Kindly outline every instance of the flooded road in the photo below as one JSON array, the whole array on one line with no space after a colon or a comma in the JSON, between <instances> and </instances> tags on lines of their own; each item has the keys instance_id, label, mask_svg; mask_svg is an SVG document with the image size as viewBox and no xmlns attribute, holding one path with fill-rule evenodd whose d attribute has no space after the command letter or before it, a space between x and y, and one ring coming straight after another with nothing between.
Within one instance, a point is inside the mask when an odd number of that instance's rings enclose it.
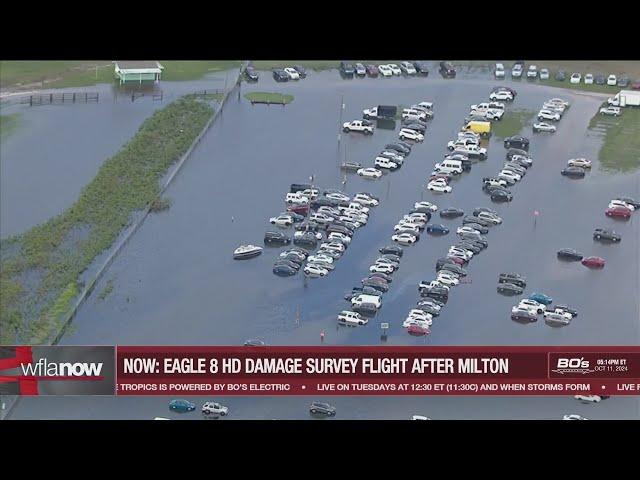
<instances>
[{"instance_id":1,"label":"flooded road","mask_svg":"<svg viewBox=\"0 0 640 480\"><path fill-rule=\"evenodd\" d=\"M491 138L488 158L455 181L453 194L439 195L425 191L425 178L446 152L446 142L455 136L471 104L486 100L495 82L486 76L443 80L433 71L429 78L393 78L341 80L335 71L311 74L303 81L278 84L265 72L257 85L242 89L291 93L296 99L285 107L252 105L243 98L231 100L167 192L173 203L169 211L150 216L95 288L98 294L111 279L115 290L103 300L94 294L78 312L72 332L63 339L62 344L197 345L236 345L255 337L273 345L317 345L324 329L326 345L380 345L379 322L390 322L388 345L581 345L640 344L640 327L638 297L639 234L637 217L622 223L604 217L609 199L617 195L640 196L640 174L610 175L598 172L597 155L601 139L586 129L602 99L517 81L518 98L508 109L538 110L546 98L560 96L572 102L555 135L533 135L528 125L522 132L530 138L534 165L515 187L513 203L494 205L481 190L481 177L496 175L507 152L498 138ZM231 253L241 243L261 244L265 231L273 229L267 219L284 210L283 198L291 183L307 183L312 174L316 186L342 189L339 165L345 158L370 166L383 145L397 139L397 131L377 130L373 136L346 135L338 145L339 122L360 118L362 109L379 104L407 105L424 100L435 102L435 118L429 123L424 143L416 145L401 169L373 182L349 174L345 192L369 191L382 199L365 226L357 232L350 247L329 277L304 283L302 273L290 278L274 277L270 268L281 249L266 248L261 256L245 262L233 261ZM469 213L477 206L495 207L505 222L488 233L489 247L468 265L470 283L455 287L442 314L435 319L430 337L409 337L400 325L418 298L417 283L435 278L435 262L455 240L453 233L439 238L424 234L414 247L408 247L378 315L364 328L336 328L336 314L348 306L342 296L363 278L381 246L389 243L394 223L419 200L431 201L441 208L458 207ZM612 398L597 405L583 405L570 398L367 398L333 398L341 418L407 418L415 413L437 418L561 418L564 413L580 413L590 418L640 418L640 401L636 398ZM22 398L11 418L148 418L168 416L167 399L86 398ZM518 300L496 294L497 275L504 271L520 273L528 278L527 295L538 290L579 309L579 316L565 329L551 329L542 320L526 326L510 321L510 308ZM224 399L238 418L307 418L307 398L237 398ZM606 269L595 272L575 263L558 263L556 250L569 247L607 259ZM572 181L559 175L567 160L578 155L594 160L594 167L584 180ZM591 240L595 227L613 228L624 236L620 245L602 245ZM440 222L456 228L461 219ZM534 224L533 210L541 212Z\"/></svg>"}]
</instances>

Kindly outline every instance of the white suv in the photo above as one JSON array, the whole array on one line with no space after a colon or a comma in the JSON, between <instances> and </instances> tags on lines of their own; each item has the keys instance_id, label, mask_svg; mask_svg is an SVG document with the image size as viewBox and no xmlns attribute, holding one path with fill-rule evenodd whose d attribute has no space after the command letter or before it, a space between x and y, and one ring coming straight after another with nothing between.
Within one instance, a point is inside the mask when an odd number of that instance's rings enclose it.
<instances>
[{"instance_id":1,"label":"white suv","mask_svg":"<svg viewBox=\"0 0 640 480\"><path fill-rule=\"evenodd\" d=\"M338 316L338 322L341 323L351 325L365 325L368 323L368 319L364 317L360 314L356 312L346 310L341 312Z\"/></svg>"}]
</instances>

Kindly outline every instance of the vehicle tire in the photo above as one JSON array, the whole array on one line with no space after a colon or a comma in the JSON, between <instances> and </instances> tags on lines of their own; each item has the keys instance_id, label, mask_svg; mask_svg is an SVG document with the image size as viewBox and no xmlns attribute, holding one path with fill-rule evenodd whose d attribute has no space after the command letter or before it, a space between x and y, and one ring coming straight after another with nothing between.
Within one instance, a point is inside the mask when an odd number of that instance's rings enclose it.
<instances>
[{"instance_id":1,"label":"vehicle tire","mask_svg":"<svg viewBox=\"0 0 640 480\"><path fill-rule=\"evenodd\" d=\"M316 414L317 412L317 411L313 409L311 410L310 411L311 414Z\"/></svg>"},{"instance_id":2,"label":"vehicle tire","mask_svg":"<svg viewBox=\"0 0 640 480\"><path fill-rule=\"evenodd\" d=\"M350 129L349 128L345 128L342 130L346 133L349 133L350 131Z\"/></svg>"},{"instance_id":3,"label":"vehicle tire","mask_svg":"<svg viewBox=\"0 0 640 480\"><path fill-rule=\"evenodd\" d=\"M596 235L595 238L599 240L601 239L601 236L600 235Z\"/></svg>"},{"instance_id":4,"label":"vehicle tire","mask_svg":"<svg viewBox=\"0 0 640 480\"><path fill-rule=\"evenodd\" d=\"M401 135L400 138L400 139L404 141L406 137L405 137Z\"/></svg>"},{"instance_id":5,"label":"vehicle tire","mask_svg":"<svg viewBox=\"0 0 640 480\"><path fill-rule=\"evenodd\" d=\"M505 142L505 146L506 148L510 148L511 147L511 143L509 142Z\"/></svg>"},{"instance_id":6,"label":"vehicle tire","mask_svg":"<svg viewBox=\"0 0 640 480\"><path fill-rule=\"evenodd\" d=\"M203 414L208 415L211 413L209 410L203 410Z\"/></svg>"},{"instance_id":7,"label":"vehicle tire","mask_svg":"<svg viewBox=\"0 0 640 480\"><path fill-rule=\"evenodd\" d=\"M226 416L226 413L224 412L220 412L221 417L222 416Z\"/></svg>"},{"instance_id":8,"label":"vehicle tire","mask_svg":"<svg viewBox=\"0 0 640 480\"><path fill-rule=\"evenodd\" d=\"M335 416L335 412L332 412L328 415L332 417Z\"/></svg>"},{"instance_id":9,"label":"vehicle tire","mask_svg":"<svg viewBox=\"0 0 640 480\"><path fill-rule=\"evenodd\" d=\"M362 325L360 326L364 325L364 322L360 321L362 322L359 322L359 325Z\"/></svg>"}]
</instances>

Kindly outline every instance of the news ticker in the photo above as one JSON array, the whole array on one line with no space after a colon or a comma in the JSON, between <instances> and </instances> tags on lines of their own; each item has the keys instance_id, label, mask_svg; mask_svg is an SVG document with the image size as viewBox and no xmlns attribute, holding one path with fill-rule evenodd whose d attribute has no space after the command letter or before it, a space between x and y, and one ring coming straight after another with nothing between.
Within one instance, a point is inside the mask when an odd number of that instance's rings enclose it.
<instances>
[{"instance_id":1,"label":"news ticker","mask_svg":"<svg viewBox=\"0 0 640 480\"><path fill-rule=\"evenodd\" d=\"M640 346L483 347L329 346L313 347L221 346L1 346L0 351L0 395L186 395L190 396L203 395L387 395L640 395Z\"/></svg>"}]
</instances>

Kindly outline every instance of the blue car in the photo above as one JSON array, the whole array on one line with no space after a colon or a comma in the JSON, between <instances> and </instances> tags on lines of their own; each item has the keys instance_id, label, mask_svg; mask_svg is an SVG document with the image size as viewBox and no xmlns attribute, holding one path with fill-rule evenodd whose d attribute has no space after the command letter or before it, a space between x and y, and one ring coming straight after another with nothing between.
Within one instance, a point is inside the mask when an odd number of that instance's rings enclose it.
<instances>
[{"instance_id":1,"label":"blue car","mask_svg":"<svg viewBox=\"0 0 640 480\"><path fill-rule=\"evenodd\" d=\"M190 412L196 410L196 405L189 401L181 399L176 400L169 401L169 408L174 411L182 413Z\"/></svg>"},{"instance_id":2,"label":"blue car","mask_svg":"<svg viewBox=\"0 0 640 480\"><path fill-rule=\"evenodd\" d=\"M538 293L532 293L529 297L529 299L545 305L549 305L553 302L552 298L544 294Z\"/></svg>"},{"instance_id":3,"label":"blue car","mask_svg":"<svg viewBox=\"0 0 640 480\"><path fill-rule=\"evenodd\" d=\"M445 226L441 224L431 224L427 225L426 230L428 233L441 234L447 234L449 233L449 229Z\"/></svg>"}]
</instances>

